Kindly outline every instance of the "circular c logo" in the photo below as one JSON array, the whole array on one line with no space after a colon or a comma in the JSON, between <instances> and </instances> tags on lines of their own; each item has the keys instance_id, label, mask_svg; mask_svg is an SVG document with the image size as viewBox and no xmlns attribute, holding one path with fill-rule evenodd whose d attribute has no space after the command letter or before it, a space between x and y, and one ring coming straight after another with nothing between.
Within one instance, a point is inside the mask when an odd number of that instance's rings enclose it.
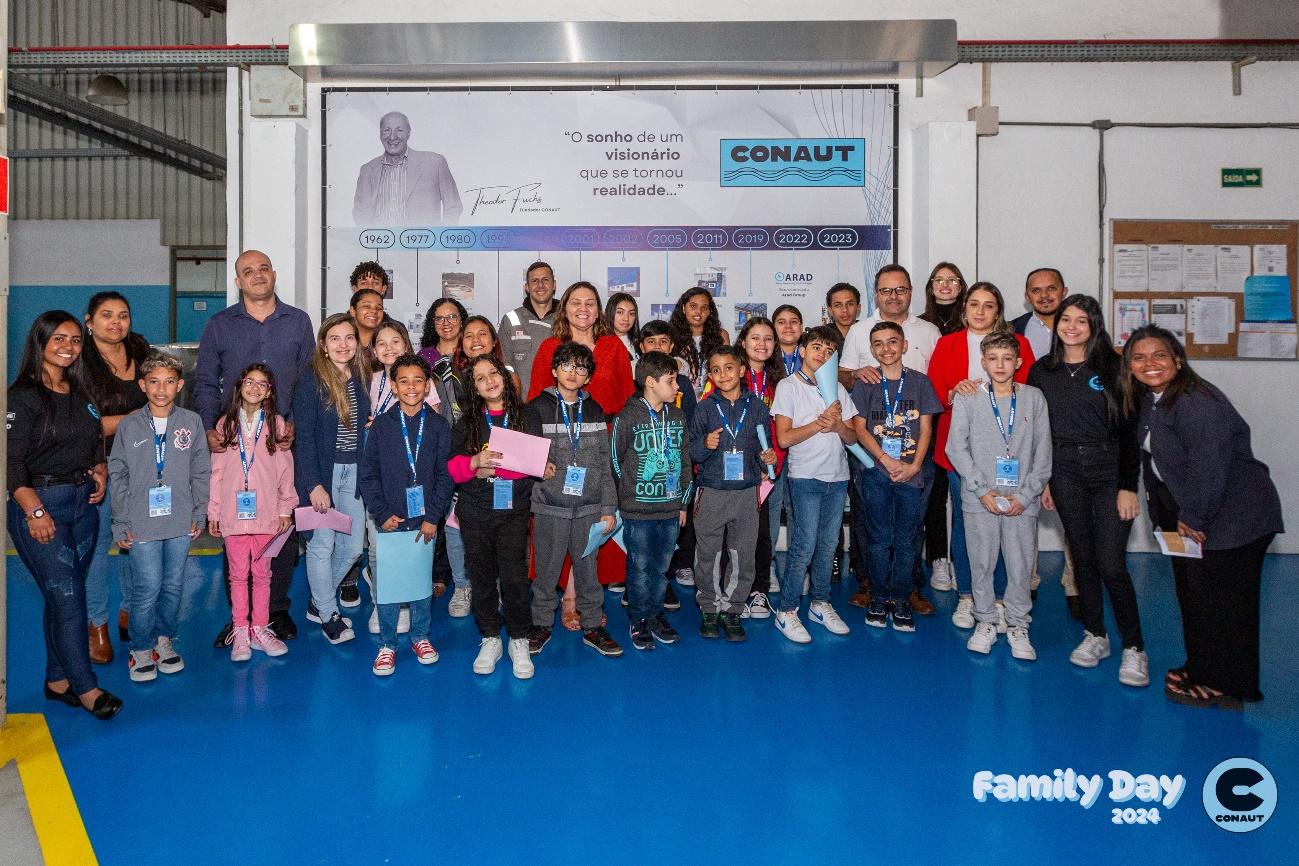
<instances>
[{"instance_id":1,"label":"circular c logo","mask_svg":"<svg viewBox=\"0 0 1299 866\"><path fill-rule=\"evenodd\" d=\"M1259 762L1245 758L1232 758L1220 762L1206 777L1202 790L1203 805L1209 818L1222 829L1236 833L1244 833L1257 829L1269 820L1277 804L1277 788L1275 780L1269 770Z\"/></svg>"}]
</instances>

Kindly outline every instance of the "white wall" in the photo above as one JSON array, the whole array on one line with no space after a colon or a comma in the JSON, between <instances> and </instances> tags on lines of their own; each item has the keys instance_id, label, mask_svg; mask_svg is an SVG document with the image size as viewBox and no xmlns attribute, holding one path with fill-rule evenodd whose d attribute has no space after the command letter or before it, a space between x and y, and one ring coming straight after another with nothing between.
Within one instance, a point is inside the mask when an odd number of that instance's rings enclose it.
<instances>
[{"instance_id":1,"label":"white wall","mask_svg":"<svg viewBox=\"0 0 1299 866\"><path fill-rule=\"evenodd\" d=\"M10 240L10 285L165 285L170 283L169 249L160 243L160 224L158 220L11 220L9 224Z\"/></svg>"}]
</instances>

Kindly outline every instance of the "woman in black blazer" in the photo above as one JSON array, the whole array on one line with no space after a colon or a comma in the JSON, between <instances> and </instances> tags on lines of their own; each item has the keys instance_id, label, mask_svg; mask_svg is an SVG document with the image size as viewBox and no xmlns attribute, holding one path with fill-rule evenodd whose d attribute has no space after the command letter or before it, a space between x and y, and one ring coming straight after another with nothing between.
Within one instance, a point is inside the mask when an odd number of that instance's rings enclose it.
<instances>
[{"instance_id":1,"label":"woman in black blazer","mask_svg":"<svg viewBox=\"0 0 1299 866\"><path fill-rule=\"evenodd\" d=\"M1183 623L1186 663L1167 672L1164 691L1169 699L1186 705L1240 709L1243 701L1262 700L1259 684L1259 596L1264 556L1275 534L1284 531L1279 497L1266 466L1252 455L1249 426L1219 389L1200 378L1189 366L1183 346L1172 333L1155 325L1137 329L1124 347L1121 377L1126 410L1139 412L1138 433L1143 452L1143 472L1152 522L1161 530L1175 532L1202 545L1203 559L1173 558L1173 568Z\"/></svg>"}]
</instances>

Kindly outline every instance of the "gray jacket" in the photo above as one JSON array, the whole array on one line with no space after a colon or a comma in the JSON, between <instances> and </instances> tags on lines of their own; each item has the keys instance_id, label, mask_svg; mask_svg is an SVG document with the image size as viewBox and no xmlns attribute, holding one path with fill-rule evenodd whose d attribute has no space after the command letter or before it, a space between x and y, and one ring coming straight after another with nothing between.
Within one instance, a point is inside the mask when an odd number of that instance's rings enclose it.
<instances>
[{"instance_id":1,"label":"gray jacket","mask_svg":"<svg viewBox=\"0 0 1299 866\"><path fill-rule=\"evenodd\" d=\"M552 388L544 391L528 404L537 414L542 424L543 435L551 441L549 459L556 467L556 475L547 481L539 481L532 487L532 513L570 519L592 516L613 515L618 505L618 498L610 463L610 451L607 419L599 405L585 393L583 403L583 421L575 464L587 468L582 494L578 496L563 494L567 467L574 463L568 428L564 425L556 391ZM570 416L575 422L574 409L569 408Z\"/></svg>"},{"instance_id":2,"label":"gray jacket","mask_svg":"<svg viewBox=\"0 0 1299 866\"><path fill-rule=\"evenodd\" d=\"M1009 448L1011 456L1019 460L1019 487L997 487L994 483L997 460L1005 455L1007 447L993 413L985 385L975 395L957 395L953 402L951 426L946 446L946 454L960 477L962 506L965 511L985 511L979 498L996 489L1008 497L1012 495L1024 506L1026 514L1037 514L1040 509L1040 497L1051 476L1052 464L1052 445L1047 404L1041 390L1027 385L1017 385L1016 412ZM998 399L1003 425L1009 421L1010 398Z\"/></svg>"},{"instance_id":3,"label":"gray jacket","mask_svg":"<svg viewBox=\"0 0 1299 866\"><path fill-rule=\"evenodd\" d=\"M172 488L171 512L169 516L149 517L148 489L158 486L153 419L148 404L123 418L119 425L108 464L112 517L113 540L120 541L130 532L136 541L151 541L175 538L189 533L192 523L204 528L209 495L210 459L203 423L195 412L174 406L167 425L163 484Z\"/></svg>"},{"instance_id":4,"label":"gray jacket","mask_svg":"<svg viewBox=\"0 0 1299 866\"><path fill-rule=\"evenodd\" d=\"M529 390L532 367L541 343L551 336L559 304L555 301L550 312L545 318L538 318L528 301L503 315L498 328L498 336L507 364L511 365L520 378L522 395L526 395Z\"/></svg>"}]
</instances>

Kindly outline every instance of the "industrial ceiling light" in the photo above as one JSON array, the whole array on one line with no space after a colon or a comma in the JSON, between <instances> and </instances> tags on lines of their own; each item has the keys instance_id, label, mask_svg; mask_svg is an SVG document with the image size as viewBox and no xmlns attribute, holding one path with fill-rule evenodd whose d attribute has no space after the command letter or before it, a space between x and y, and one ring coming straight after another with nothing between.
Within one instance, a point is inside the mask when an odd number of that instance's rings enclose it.
<instances>
[{"instance_id":1,"label":"industrial ceiling light","mask_svg":"<svg viewBox=\"0 0 1299 866\"><path fill-rule=\"evenodd\" d=\"M95 104L116 106L125 105L129 102L127 88L121 79L111 74L100 74L92 79L87 90L86 98Z\"/></svg>"}]
</instances>

